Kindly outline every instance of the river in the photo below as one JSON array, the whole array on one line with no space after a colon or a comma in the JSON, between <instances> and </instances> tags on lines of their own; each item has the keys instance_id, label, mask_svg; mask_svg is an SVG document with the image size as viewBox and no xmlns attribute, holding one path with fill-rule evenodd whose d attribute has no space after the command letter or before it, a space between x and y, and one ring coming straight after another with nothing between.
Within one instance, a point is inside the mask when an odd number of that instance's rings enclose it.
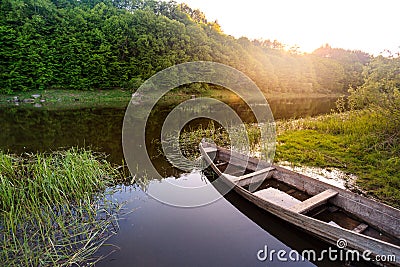
<instances>
[{"instance_id":1,"label":"river","mask_svg":"<svg viewBox=\"0 0 400 267\"><path fill-rule=\"evenodd\" d=\"M283 250L288 253L292 250L312 249L320 251L329 247L324 243L319 241L244 201L233 192L229 193L224 197L208 205L195 208L180 208L166 205L152 198L145 193L145 189L135 185L129 186L119 185L116 193L111 196L121 202L126 201L119 223L119 231L107 242L114 245L104 247L96 254L101 255L113 252L95 266L284 266L310 266L324 264L324 266L337 266L337 263L304 261L296 262L280 262L275 258L272 262L258 260L257 253L261 250ZM8 107L0 109L0 149L16 153L57 150L74 146L89 147L93 150L107 153L109 161L120 164L123 159L121 140L121 131L125 108L94 108L50 111L45 108ZM319 98L310 99L276 99L269 101L275 119L285 119L329 113L335 106L335 99ZM185 184L189 181L202 183L207 182L202 173L195 171L188 173L177 172L172 169L168 170L168 163L156 158L158 168L164 170L165 178L160 181L150 181L146 188L161 187L166 183ZM160 116L147 126L146 139L153 140L159 133L159 126L165 116ZM161 114L168 114L170 108L160 105ZM234 106L237 112L248 112L239 106Z\"/></svg>"}]
</instances>

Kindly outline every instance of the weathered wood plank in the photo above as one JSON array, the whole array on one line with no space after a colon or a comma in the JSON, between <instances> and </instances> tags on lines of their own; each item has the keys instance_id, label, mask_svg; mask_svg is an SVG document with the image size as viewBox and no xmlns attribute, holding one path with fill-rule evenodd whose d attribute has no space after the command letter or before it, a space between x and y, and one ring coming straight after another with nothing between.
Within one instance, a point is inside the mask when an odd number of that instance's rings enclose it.
<instances>
[{"instance_id":1,"label":"weathered wood plank","mask_svg":"<svg viewBox=\"0 0 400 267\"><path fill-rule=\"evenodd\" d=\"M329 208L326 207L324 208L323 208L315 212L313 210L312 214L308 215L311 217L315 217L320 214L324 212Z\"/></svg>"},{"instance_id":2,"label":"weathered wood plank","mask_svg":"<svg viewBox=\"0 0 400 267\"><path fill-rule=\"evenodd\" d=\"M332 213L333 213L339 210L339 208L335 206L330 206L329 208L328 206L328 211Z\"/></svg>"},{"instance_id":3,"label":"weathered wood plank","mask_svg":"<svg viewBox=\"0 0 400 267\"><path fill-rule=\"evenodd\" d=\"M275 166L276 170L273 175L273 178L286 183L297 188L298 190L302 190L311 195L317 194L327 189L333 189L338 191L339 195L330 201L331 203L350 213L368 223L369 225L374 227L393 236L400 236L400 210L375 201L354 193L347 190L341 189L334 186L298 173L291 171L279 166Z\"/></svg>"},{"instance_id":4,"label":"weathered wood plank","mask_svg":"<svg viewBox=\"0 0 400 267\"><path fill-rule=\"evenodd\" d=\"M356 227L352 230L357 233L361 233L365 231L369 226L366 224L362 223L360 224Z\"/></svg>"},{"instance_id":5,"label":"weathered wood plank","mask_svg":"<svg viewBox=\"0 0 400 267\"><path fill-rule=\"evenodd\" d=\"M342 227L333 221L329 221L329 223L327 223L336 227L340 228Z\"/></svg>"},{"instance_id":6,"label":"weathered wood plank","mask_svg":"<svg viewBox=\"0 0 400 267\"><path fill-rule=\"evenodd\" d=\"M269 179L272 177L272 172L268 172L270 173L262 173L258 175L253 176L245 179L242 179L237 182L236 183L237 186L247 186L251 184L257 184L261 185L261 184L264 180Z\"/></svg>"},{"instance_id":7,"label":"weathered wood plank","mask_svg":"<svg viewBox=\"0 0 400 267\"><path fill-rule=\"evenodd\" d=\"M303 214L312 209L325 203L331 198L337 195L339 193L338 192L331 189L328 189L298 204L297 205L290 208L291 211Z\"/></svg>"},{"instance_id":8,"label":"weathered wood plank","mask_svg":"<svg viewBox=\"0 0 400 267\"><path fill-rule=\"evenodd\" d=\"M274 203L267 201L260 201L260 198L240 187L234 187L234 190L253 203L261 208L274 214L282 219L287 221L319 237L333 245L336 245L338 238L346 239L348 248L359 250L361 252L368 250L372 251L372 255L400 255L400 247L395 245L391 245L376 239L363 235L358 234L352 231L343 228L336 224L323 222L307 216L297 213L292 213L289 209L285 209ZM394 265L400 265L400 260L398 256Z\"/></svg>"},{"instance_id":9,"label":"weathered wood plank","mask_svg":"<svg viewBox=\"0 0 400 267\"><path fill-rule=\"evenodd\" d=\"M219 147L218 146L219 158L222 160L226 161L230 161L231 164L237 165L246 166L246 168L252 170L252 171L256 171L260 169L266 168L271 166L271 164L264 162L266 161L261 161L255 158L250 157L239 153L234 151Z\"/></svg>"},{"instance_id":10,"label":"weathered wood plank","mask_svg":"<svg viewBox=\"0 0 400 267\"><path fill-rule=\"evenodd\" d=\"M223 173L227 174L232 175L230 176L237 177L233 179L233 181L237 180L241 180L238 178L242 177L240 175L244 173L245 170L237 170L239 171L229 172L226 171Z\"/></svg>"},{"instance_id":11,"label":"weathered wood plank","mask_svg":"<svg viewBox=\"0 0 400 267\"><path fill-rule=\"evenodd\" d=\"M296 190L295 189L291 189L286 192L286 193L290 195L291 194L296 192Z\"/></svg>"},{"instance_id":12,"label":"weathered wood plank","mask_svg":"<svg viewBox=\"0 0 400 267\"><path fill-rule=\"evenodd\" d=\"M272 171L275 169L272 167L270 168L266 168L255 172L240 176L228 176L230 181L234 183L238 186L247 186L251 184L255 184L259 183L259 186L266 179L268 179L272 177Z\"/></svg>"},{"instance_id":13,"label":"weathered wood plank","mask_svg":"<svg viewBox=\"0 0 400 267\"><path fill-rule=\"evenodd\" d=\"M217 148L213 147L204 147L204 151L208 154L209 153L217 152Z\"/></svg>"}]
</instances>

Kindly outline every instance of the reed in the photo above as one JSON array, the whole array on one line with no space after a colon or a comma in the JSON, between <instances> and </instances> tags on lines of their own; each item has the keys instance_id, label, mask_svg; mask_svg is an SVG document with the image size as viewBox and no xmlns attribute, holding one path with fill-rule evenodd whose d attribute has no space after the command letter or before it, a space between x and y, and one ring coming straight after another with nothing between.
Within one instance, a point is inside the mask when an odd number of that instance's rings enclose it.
<instances>
[{"instance_id":1,"label":"reed","mask_svg":"<svg viewBox=\"0 0 400 267\"><path fill-rule=\"evenodd\" d=\"M200 142L201 142L202 138L206 138L214 141L217 145L222 146L229 147L230 143L229 140L229 136L226 131L226 130L221 127L216 127L212 120L207 127L200 127L183 131L172 137L169 138L179 138L179 143L181 151L184 156L193 160L200 156L200 152L198 148Z\"/></svg>"},{"instance_id":2,"label":"reed","mask_svg":"<svg viewBox=\"0 0 400 267\"><path fill-rule=\"evenodd\" d=\"M86 150L73 148L66 151L47 154L27 154L23 156L15 156L0 151L0 261L2 266L70 266L76 264L92 264L98 260L92 257L93 253L103 244L117 227L116 212L119 208L119 204L109 201L105 190L119 174L103 157Z\"/></svg>"},{"instance_id":3,"label":"reed","mask_svg":"<svg viewBox=\"0 0 400 267\"><path fill-rule=\"evenodd\" d=\"M242 126L231 126L230 131L237 134L234 136L229 136L227 130L222 127L216 127L214 123L211 121L206 128L200 127L193 129L186 130L182 132L171 138L179 138L179 142L182 153L185 156L192 159L196 158L200 156L198 146L202 139L203 138L209 139L214 141L217 145L229 148L231 145L232 138L235 138L235 140L239 145L248 143L243 135L242 137L241 131L237 129ZM255 124L245 124L244 126L246 130L250 152L256 152L259 148L261 137L261 131L259 126Z\"/></svg>"}]
</instances>

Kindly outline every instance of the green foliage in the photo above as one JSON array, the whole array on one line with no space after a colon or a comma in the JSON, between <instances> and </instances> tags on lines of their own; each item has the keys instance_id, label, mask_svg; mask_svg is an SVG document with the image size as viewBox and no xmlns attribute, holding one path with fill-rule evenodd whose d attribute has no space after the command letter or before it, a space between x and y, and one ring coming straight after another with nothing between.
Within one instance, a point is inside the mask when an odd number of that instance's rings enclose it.
<instances>
[{"instance_id":1,"label":"green foliage","mask_svg":"<svg viewBox=\"0 0 400 267\"><path fill-rule=\"evenodd\" d=\"M374 105L389 109L394 112L399 109L400 105L400 58L387 58L380 56L373 59L365 68L363 72L364 82L362 85L354 89L350 90L351 95L350 95L349 100L350 104L353 109L358 109Z\"/></svg>"},{"instance_id":2,"label":"green foliage","mask_svg":"<svg viewBox=\"0 0 400 267\"><path fill-rule=\"evenodd\" d=\"M3 0L0 9L0 93L6 93L57 88L85 90L123 88L134 90L145 80L158 71L179 63L199 60L220 62L236 68L246 73L267 93L279 92L290 93L331 93L344 92L351 85L359 85L358 78L361 71L359 67L368 62L363 58L357 58L358 53L344 51L341 59L326 58L324 54L300 55L294 50L287 52L283 51L284 45L276 41L251 41L246 38L236 39L223 33L217 21L209 22L200 10L195 10L184 4L152 0L39 0Z\"/></svg>"},{"instance_id":3,"label":"green foliage","mask_svg":"<svg viewBox=\"0 0 400 267\"><path fill-rule=\"evenodd\" d=\"M397 147L400 143L400 58L387 58L380 56L373 59L368 66L366 66L363 73L364 75L364 84L351 91L350 89L349 104L352 109L368 108L374 110L383 118L379 118L386 123L383 127L379 128L379 134L386 149L390 149L393 147Z\"/></svg>"},{"instance_id":4,"label":"green foliage","mask_svg":"<svg viewBox=\"0 0 400 267\"><path fill-rule=\"evenodd\" d=\"M359 86L363 84L363 80L361 74L363 70L363 67L369 63L371 59L370 55L364 52L358 50L350 51L338 48L333 48L328 45L326 45L319 48L313 52L313 55L323 58L328 58L337 63L343 71L340 75L339 79L343 84L343 93L350 87L355 87Z\"/></svg>"}]
</instances>

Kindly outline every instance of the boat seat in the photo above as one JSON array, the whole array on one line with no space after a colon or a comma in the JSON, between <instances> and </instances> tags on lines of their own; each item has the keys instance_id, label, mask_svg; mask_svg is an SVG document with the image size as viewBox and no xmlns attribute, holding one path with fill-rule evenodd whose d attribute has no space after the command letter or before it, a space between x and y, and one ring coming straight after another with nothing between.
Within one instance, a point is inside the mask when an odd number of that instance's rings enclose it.
<instances>
[{"instance_id":1,"label":"boat seat","mask_svg":"<svg viewBox=\"0 0 400 267\"><path fill-rule=\"evenodd\" d=\"M223 162L215 164L217 167L223 166L228 164L230 162Z\"/></svg>"},{"instance_id":2,"label":"boat seat","mask_svg":"<svg viewBox=\"0 0 400 267\"><path fill-rule=\"evenodd\" d=\"M364 232L369 226L368 225L364 223L360 223L359 225L352 230L353 232L360 233ZM332 225L336 226L337 227L342 228L341 226L337 224L333 221L330 221L329 224Z\"/></svg>"},{"instance_id":3,"label":"boat seat","mask_svg":"<svg viewBox=\"0 0 400 267\"><path fill-rule=\"evenodd\" d=\"M239 182L239 181L254 177L255 176L268 172L269 172L275 169L274 167L268 167L270 168L266 168L253 172L240 176L231 176L234 178L229 178L234 182Z\"/></svg>"},{"instance_id":4,"label":"boat seat","mask_svg":"<svg viewBox=\"0 0 400 267\"><path fill-rule=\"evenodd\" d=\"M271 202L286 209L291 207L297 204L301 203L301 201L287 194L286 193L275 188L269 187L269 188L254 192L254 195L258 196L260 198L269 202Z\"/></svg>"},{"instance_id":5,"label":"boat seat","mask_svg":"<svg viewBox=\"0 0 400 267\"><path fill-rule=\"evenodd\" d=\"M321 205L325 203L331 198L337 195L338 193L337 191L330 189L328 189L296 205L290 208L291 211L303 214L316 207Z\"/></svg>"}]
</instances>

